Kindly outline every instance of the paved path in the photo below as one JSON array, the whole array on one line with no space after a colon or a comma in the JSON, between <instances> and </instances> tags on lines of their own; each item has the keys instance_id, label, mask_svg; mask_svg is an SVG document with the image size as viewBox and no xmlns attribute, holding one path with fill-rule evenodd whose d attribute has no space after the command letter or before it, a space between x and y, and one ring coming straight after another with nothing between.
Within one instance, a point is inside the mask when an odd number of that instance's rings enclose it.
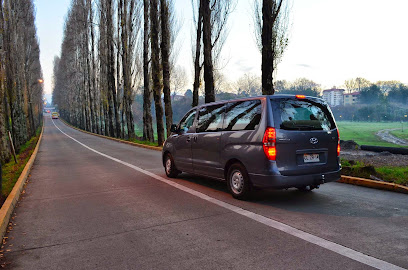
<instances>
[{"instance_id":1,"label":"paved path","mask_svg":"<svg viewBox=\"0 0 408 270\"><path fill-rule=\"evenodd\" d=\"M169 181L164 175L160 152L135 147L100 138L71 129L57 120L53 122L47 118L43 140L26 189L14 214L13 228L7 236L3 261L10 269L372 269L370 265L385 269L395 269L408 268L408 195L401 194L336 183L325 184L318 190L308 193L303 193L293 189L281 191L264 191L256 193L256 199L247 202L235 200L228 194L225 183L190 175L183 174L177 179Z\"/></svg>"}]
</instances>

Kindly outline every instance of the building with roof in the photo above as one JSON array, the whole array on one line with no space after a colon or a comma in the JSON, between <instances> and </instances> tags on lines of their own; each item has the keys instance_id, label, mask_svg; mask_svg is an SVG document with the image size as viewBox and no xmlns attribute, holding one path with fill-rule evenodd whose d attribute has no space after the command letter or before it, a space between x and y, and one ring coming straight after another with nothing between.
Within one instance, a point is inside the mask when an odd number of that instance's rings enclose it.
<instances>
[{"instance_id":1,"label":"building with roof","mask_svg":"<svg viewBox=\"0 0 408 270\"><path fill-rule=\"evenodd\" d=\"M344 104L344 100L343 93L346 91L343 89L338 89L335 88L331 89L323 90L323 100L325 100L329 105L333 107L337 106L342 105Z\"/></svg>"},{"instance_id":2,"label":"building with roof","mask_svg":"<svg viewBox=\"0 0 408 270\"><path fill-rule=\"evenodd\" d=\"M343 95L344 100L344 104L345 106L348 105L352 105L358 103L358 99L360 94L360 92L355 92L351 93L348 93Z\"/></svg>"}]
</instances>

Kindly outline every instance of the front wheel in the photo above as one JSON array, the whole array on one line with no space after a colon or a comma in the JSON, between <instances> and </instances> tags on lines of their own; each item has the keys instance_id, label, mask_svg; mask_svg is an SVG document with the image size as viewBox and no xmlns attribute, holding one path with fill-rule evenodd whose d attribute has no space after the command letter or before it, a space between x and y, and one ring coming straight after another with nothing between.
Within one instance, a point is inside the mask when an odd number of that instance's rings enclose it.
<instances>
[{"instance_id":1,"label":"front wheel","mask_svg":"<svg viewBox=\"0 0 408 270\"><path fill-rule=\"evenodd\" d=\"M235 163L229 168L227 176L227 185L230 192L234 198L239 199L246 199L249 197L251 190L251 183L247 172L245 168L242 164L238 163Z\"/></svg>"},{"instance_id":2,"label":"front wheel","mask_svg":"<svg viewBox=\"0 0 408 270\"><path fill-rule=\"evenodd\" d=\"M175 166L173 158L172 158L171 154L167 153L165 159L165 172L168 178L173 178L177 177L177 175L181 173Z\"/></svg>"}]
</instances>

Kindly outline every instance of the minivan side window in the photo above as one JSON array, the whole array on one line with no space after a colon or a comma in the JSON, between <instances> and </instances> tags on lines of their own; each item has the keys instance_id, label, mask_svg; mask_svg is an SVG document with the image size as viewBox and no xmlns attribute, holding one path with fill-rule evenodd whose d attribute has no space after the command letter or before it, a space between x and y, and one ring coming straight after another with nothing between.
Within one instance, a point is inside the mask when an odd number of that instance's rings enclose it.
<instances>
[{"instance_id":1,"label":"minivan side window","mask_svg":"<svg viewBox=\"0 0 408 270\"><path fill-rule=\"evenodd\" d=\"M251 100L247 101L241 101L228 103L226 110L224 123L223 128L224 130L228 131L251 130L255 130L260 121L261 117L262 108L260 100Z\"/></svg>"},{"instance_id":2,"label":"minivan side window","mask_svg":"<svg viewBox=\"0 0 408 270\"><path fill-rule=\"evenodd\" d=\"M187 132L192 125L193 125L196 113L196 110L193 110L187 114L186 115L180 122L179 127L179 129L183 132Z\"/></svg>"},{"instance_id":3,"label":"minivan side window","mask_svg":"<svg viewBox=\"0 0 408 270\"><path fill-rule=\"evenodd\" d=\"M198 116L197 132L215 132L220 131L222 130L222 126L223 114L225 110L226 105L224 104L218 104L216 105L206 106L199 109Z\"/></svg>"},{"instance_id":4,"label":"minivan side window","mask_svg":"<svg viewBox=\"0 0 408 270\"><path fill-rule=\"evenodd\" d=\"M336 127L331 116L331 113L328 108L324 105L310 100L304 100L284 99L280 101L279 107L281 122L280 128L290 130L321 130L328 131Z\"/></svg>"}]
</instances>

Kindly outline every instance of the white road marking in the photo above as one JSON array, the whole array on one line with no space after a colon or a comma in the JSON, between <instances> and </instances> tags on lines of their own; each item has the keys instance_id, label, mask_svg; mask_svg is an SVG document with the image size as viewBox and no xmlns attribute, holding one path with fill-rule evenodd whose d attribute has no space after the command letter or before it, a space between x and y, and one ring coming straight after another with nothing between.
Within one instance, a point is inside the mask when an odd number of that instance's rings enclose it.
<instances>
[{"instance_id":1,"label":"white road marking","mask_svg":"<svg viewBox=\"0 0 408 270\"><path fill-rule=\"evenodd\" d=\"M270 227L281 231L314 244L331 251L377 269L392 270L404 270L404 268L400 267L357 251L335 243L295 228L280 222L249 211L211 197L207 195L169 180L131 164L105 154L98 151L82 143L64 132L58 127L55 124L53 120L52 121L55 127L62 133L79 144L93 152L119 163L131 168L135 170L190 194L217 205Z\"/></svg>"}]
</instances>

